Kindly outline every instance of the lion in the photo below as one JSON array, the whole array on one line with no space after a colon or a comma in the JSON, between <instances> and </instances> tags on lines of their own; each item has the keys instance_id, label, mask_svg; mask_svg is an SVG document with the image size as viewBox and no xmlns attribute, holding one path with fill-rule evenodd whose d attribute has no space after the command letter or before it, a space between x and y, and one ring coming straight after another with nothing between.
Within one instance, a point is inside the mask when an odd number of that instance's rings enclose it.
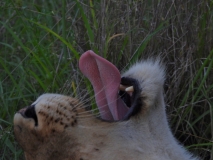
<instances>
[{"instance_id":1,"label":"lion","mask_svg":"<svg viewBox=\"0 0 213 160\"><path fill-rule=\"evenodd\" d=\"M93 112L88 110L88 106L84 102L72 97L58 94L43 94L33 103L17 112L14 117L14 133L17 141L24 150L26 160L141 160L198 160L199 158L195 157L180 145L171 132L166 115L163 88L165 77L165 68L159 59L150 59L138 62L131 67L121 76L117 68L112 64L92 51L87 51L81 57L79 63L80 70L91 82L94 88L96 103L100 114L95 116Z\"/></svg>"}]
</instances>

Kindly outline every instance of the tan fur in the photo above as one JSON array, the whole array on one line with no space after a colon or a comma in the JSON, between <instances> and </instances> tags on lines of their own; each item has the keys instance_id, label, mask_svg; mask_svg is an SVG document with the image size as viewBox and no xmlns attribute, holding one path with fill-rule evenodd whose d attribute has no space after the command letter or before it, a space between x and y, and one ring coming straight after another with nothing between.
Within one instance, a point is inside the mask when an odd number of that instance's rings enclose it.
<instances>
[{"instance_id":1,"label":"tan fur","mask_svg":"<svg viewBox=\"0 0 213 160\"><path fill-rule=\"evenodd\" d=\"M151 60L142 62L136 64L123 74L123 76L137 79L142 90L141 95L144 104L143 108L139 114L132 116L129 120L116 122L106 122L93 116L90 112L86 111L84 106L76 99L66 96L55 94L45 94L41 96L34 102L36 113L38 117L38 126L35 126L34 120L30 118L25 118L18 113L14 116L14 125L15 137L25 152L26 159L29 160L110 160L136 160L140 159L145 160L195 160L198 158L193 158L182 146L178 144L171 132L166 117L164 100L163 95L164 69L158 60L154 61Z\"/></svg>"}]
</instances>

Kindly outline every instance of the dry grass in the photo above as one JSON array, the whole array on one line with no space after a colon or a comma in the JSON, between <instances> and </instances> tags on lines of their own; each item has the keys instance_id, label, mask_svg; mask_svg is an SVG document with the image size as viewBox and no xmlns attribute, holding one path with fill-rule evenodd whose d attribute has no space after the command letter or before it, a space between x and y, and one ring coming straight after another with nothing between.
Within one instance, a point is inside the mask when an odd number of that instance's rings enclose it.
<instances>
[{"instance_id":1,"label":"dry grass","mask_svg":"<svg viewBox=\"0 0 213 160\"><path fill-rule=\"evenodd\" d=\"M165 86L166 99L168 107L168 114L174 134L191 151L205 159L213 159L212 143L213 127L212 113L213 101L213 69L213 33L213 19L212 15L213 11L213 2L204 0L202 1L195 0L183 1L185 0L167 1L149 0L145 1L139 0L83 1L46 1L36 0L34 3L23 0L12 1L7 0L0 3L0 49L0 96L1 100L0 121L0 151L1 159L21 159L21 149L15 144L12 132L12 119L15 111L33 101L35 97L44 92L55 92L67 94L75 93L79 94L83 93L78 86L83 85L84 81L89 89L91 87L82 79L77 67L77 62L80 54L87 50L92 49L115 64L120 70L124 70L138 59L161 55L167 67L167 78Z\"/></svg>"}]
</instances>

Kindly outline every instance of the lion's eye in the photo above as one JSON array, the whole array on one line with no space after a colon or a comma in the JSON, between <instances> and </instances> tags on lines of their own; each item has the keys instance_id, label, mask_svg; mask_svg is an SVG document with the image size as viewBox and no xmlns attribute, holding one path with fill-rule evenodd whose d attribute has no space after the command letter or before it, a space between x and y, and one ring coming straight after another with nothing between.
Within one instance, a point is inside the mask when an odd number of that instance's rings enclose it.
<instances>
[{"instance_id":1,"label":"lion's eye","mask_svg":"<svg viewBox=\"0 0 213 160\"><path fill-rule=\"evenodd\" d=\"M24 116L27 118L33 118L35 122L35 126L39 125L38 124L38 121L37 116L35 110L35 105L33 105L28 107L27 108L25 112L24 111Z\"/></svg>"}]
</instances>

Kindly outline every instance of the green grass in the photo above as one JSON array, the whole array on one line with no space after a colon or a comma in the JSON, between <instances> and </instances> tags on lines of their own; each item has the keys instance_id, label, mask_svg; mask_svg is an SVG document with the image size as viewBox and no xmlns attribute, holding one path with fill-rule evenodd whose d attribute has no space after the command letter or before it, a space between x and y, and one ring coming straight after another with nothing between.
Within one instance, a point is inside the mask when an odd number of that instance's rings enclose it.
<instances>
[{"instance_id":1,"label":"green grass","mask_svg":"<svg viewBox=\"0 0 213 160\"><path fill-rule=\"evenodd\" d=\"M32 2L24 0L5 0L0 3L0 106L0 160L19 159L23 159L23 154L21 149L14 140L13 131L13 117L15 112L19 109L32 103L36 97L43 93L48 92L58 93L78 96L85 92L83 85L92 93L90 84L83 78L78 68L78 60L80 56L84 51L92 49L100 55L106 58L117 66L121 70L127 69L131 64L140 59L159 55L163 58L167 68L167 77L165 86L165 90L167 105L167 110L173 132L178 139L192 152L202 157L202 159L213 159L213 146L212 142L213 136L213 96L213 27L213 1L186 1L182 0L173 2L164 0L160 1L139 1L135 0L129 1L89 1L85 0L65 1L46 1L36 0Z\"/></svg>"}]
</instances>

